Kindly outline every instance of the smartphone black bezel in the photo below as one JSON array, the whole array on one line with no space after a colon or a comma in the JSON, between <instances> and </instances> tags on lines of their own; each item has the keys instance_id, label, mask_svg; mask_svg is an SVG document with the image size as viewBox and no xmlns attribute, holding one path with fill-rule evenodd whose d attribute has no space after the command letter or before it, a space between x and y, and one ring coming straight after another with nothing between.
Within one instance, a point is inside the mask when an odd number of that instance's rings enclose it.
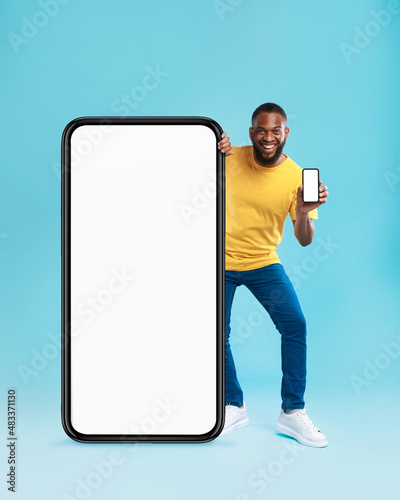
<instances>
[{"instance_id":1,"label":"smartphone black bezel","mask_svg":"<svg viewBox=\"0 0 400 500\"><path fill-rule=\"evenodd\" d=\"M302 199L304 203L314 203L319 202L319 169L317 168L304 168L302 171L302 182L303 188L302 195ZM318 191L318 196L317 200L304 200L304 171L309 171L312 170L316 170L318 173L318 180L317 182L318 186L317 193Z\"/></svg>"},{"instance_id":2,"label":"smartphone black bezel","mask_svg":"<svg viewBox=\"0 0 400 500\"><path fill-rule=\"evenodd\" d=\"M224 349L225 327L225 155L218 149L217 144L221 139L223 131L220 125L210 118L194 116L150 116L130 117L95 116L77 118L68 123L63 132L61 143L61 262L62 274L61 310L62 352L62 385L61 418L63 427L67 435L75 441L86 443L202 443L211 441L217 437L223 429L225 418L225 362ZM215 425L209 432L201 435L149 435L83 434L74 429L71 420L71 347L70 343L71 333L71 256L70 252L71 240L71 136L77 128L85 125L202 125L210 128L216 136L216 173L217 177L216 214L217 247L216 252L217 273L216 280L217 291L216 318L216 406L217 412Z\"/></svg>"}]
</instances>

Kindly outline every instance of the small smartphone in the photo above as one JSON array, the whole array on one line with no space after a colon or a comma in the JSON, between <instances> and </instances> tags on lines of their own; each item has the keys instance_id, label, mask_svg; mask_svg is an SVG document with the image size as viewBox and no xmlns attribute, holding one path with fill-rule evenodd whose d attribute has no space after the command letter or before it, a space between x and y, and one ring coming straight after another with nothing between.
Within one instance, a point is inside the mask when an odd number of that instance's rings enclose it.
<instances>
[{"instance_id":1,"label":"small smartphone","mask_svg":"<svg viewBox=\"0 0 400 500\"><path fill-rule=\"evenodd\" d=\"M303 202L319 202L319 169L315 168L306 168L308 169L303 169L302 173L303 193Z\"/></svg>"}]
</instances>

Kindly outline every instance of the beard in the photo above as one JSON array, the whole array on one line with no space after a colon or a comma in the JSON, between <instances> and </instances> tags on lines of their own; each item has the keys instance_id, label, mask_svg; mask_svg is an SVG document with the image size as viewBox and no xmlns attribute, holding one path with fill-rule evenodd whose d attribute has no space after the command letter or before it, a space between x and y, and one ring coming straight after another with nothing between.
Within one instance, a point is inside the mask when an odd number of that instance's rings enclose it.
<instances>
[{"instance_id":1,"label":"beard","mask_svg":"<svg viewBox=\"0 0 400 500\"><path fill-rule=\"evenodd\" d=\"M252 140L253 147L255 160L257 161L257 163L261 164L266 166L274 164L280 157L286 142L286 140L284 140L278 147L277 145L276 151L273 157L266 159L263 155L263 151L260 146Z\"/></svg>"}]
</instances>

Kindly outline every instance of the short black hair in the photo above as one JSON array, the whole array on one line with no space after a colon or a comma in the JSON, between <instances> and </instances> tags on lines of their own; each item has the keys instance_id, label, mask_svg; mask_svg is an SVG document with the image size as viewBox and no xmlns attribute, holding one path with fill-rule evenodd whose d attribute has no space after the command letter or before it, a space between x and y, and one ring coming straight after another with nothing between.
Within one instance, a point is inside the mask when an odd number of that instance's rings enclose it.
<instances>
[{"instance_id":1,"label":"short black hair","mask_svg":"<svg viewBox=\"0 0 400 500\"><path fill-rule=\"evenodd\" d=\"M261 105L253 112L251 121L253 125L254 120L257 116L259 114L262 112L272 113L276 113L282 116L285 122L286 125L287 123L287 116L283 108L278 105L274 103L265 103Z\"/></svg>"}]
</instances>

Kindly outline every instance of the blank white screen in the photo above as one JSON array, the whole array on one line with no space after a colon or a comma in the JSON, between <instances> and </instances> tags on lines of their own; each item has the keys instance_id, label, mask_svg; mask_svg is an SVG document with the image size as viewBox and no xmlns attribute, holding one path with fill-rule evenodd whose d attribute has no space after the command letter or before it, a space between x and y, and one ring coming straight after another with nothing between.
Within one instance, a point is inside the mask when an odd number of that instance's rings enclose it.
<instances>
[{"instance_id":1,"label":"blank white screen","mask_svg":"<svg viewBox=\"0 0 400 500\"><path fill-rule=\"evenodd\" d=\"M303 183L304 197L304 201L311 201L313 202L318 201L319 197L318 174L318 169L303 169Z\"/></svg>"},{"instance_id":2,"label":"blank white screen","mask_svg":"<svg viewBox=\"0 0 400 500\"><path fill-rule=\"evenodd\" d=\"M71 138L71 320L75 325L71 339L71 422L75 430L84 434L202 434L211 430L216 421L216 136L210 128L200 125L125 125L86 125L76 128Z\"/></svg>"}]
</instances>

